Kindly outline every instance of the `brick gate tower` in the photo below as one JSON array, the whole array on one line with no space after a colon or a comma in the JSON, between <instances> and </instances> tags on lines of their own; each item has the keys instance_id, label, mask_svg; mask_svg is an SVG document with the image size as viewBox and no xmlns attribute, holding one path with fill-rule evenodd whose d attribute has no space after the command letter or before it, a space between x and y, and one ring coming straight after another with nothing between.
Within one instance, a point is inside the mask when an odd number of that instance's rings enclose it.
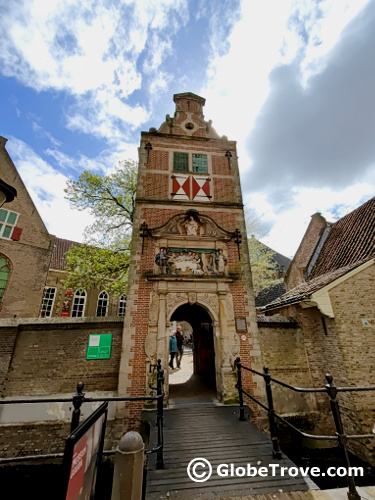
<instances>
[{"instance_id":1,"label":"brick gate tower","mask_svg":"<svg viewBox=\"0 0 375 500\"><path fill-rule=\"evenodd\" d=\"M174 94L176 109L173 117L168 115L158 130L154 128L142 133L139 151L139 169L127 300L119 383L119 395L138 396L151 393L148 387L150 381L149 368L160 357L166 375L165 388L168 395L168 345L171 323L184 321L192 327L194 343L194 372L212 380L220 402L228 402L236 396L233 362L240 355L243 364L258 367L260 354L240 183L235 142L219 136L208 122L204 120L203 109L206 100L192 93ZM140 406L136 404L127 408L125 416L132 427L139 417Z\"/></svg>"}]
</instances>

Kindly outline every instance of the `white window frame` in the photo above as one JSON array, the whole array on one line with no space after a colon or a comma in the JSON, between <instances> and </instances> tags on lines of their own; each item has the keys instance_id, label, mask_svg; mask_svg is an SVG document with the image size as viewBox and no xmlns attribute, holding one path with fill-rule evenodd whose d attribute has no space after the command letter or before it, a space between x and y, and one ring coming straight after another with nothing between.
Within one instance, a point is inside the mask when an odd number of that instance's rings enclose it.
<instances>
[{"instance_id":1,"label":"white window frame","mask_svg":"<svg viewBox=\"0 0 375 500\"><path fill-rule=\"evenodd\" d=\"M17 225L19 217L20 214L12 210L9 210L1 206L0 210L7 212L7 214L4 222L0 221L0 225L3 225L0 229L0 238L10 240L12 237L13 231L14 229ZM15 223L11 224L7 223L7 218L8 220L10 212L16 215ZM7 227L11 227L12 228L10 233L9 236L3 236L4 232Z\"/></svg>"},{"instance_id":2,"label":"white window frame","mask_svg":"<svg viewBox=\"0 0 375 500\"><path fill-rule=\"evenodd\" d=\"M87 294L85 290L79 289L81 290L76 290L74 295L72 304L71 317L84 317L85 315L85 309L87 297ZM80 301L83 297L83 303L80 303ZM79 310L79 306L83 306L81 310ZM82 314L73 314L79 312ZM77 298L77 302L76 304L76 300Z\"/></svg>"},{"instance_id":3,"label":"white window frame","mask_svg":"<svg viewBox=\"0 0 375 500\"><path fill-rule=\"evenodd\" d=\"M126 308L126 295L124 294L122 294L119 299L118 312L118 316L123 317L125 316ZM121 313L123 309L123 314L121 314Z\"/></svg>"},{"instance_id":4,"label":"white window frame","mask_svg":"<svg viewBox=\"0 0 375 500\"><path fill-rule=\"evenodd\" d=\"M43 295L42 302L40 310L39 317L50 317L52 316L54 304L56 296L56 292L57 288L55 287L47 287L47 285L44 289L44 293ZM47 299L46 295L48 290L53 290L53 295L52 300L49 296ZM46 314L42 315L43 311ZM49 305L50 307L49 311L48 308ZM44 307L44 306L48 306L45 308Z\"/></svg>"},{"instance_id":5,"label":"white window frame","mask_svg":"<svg viewBox=\"0 0 375 500\"><path fill-rule=\"evenodd\" d=\"M109 301L109 293L104 290L99 293L98 298L96 312L96 317L105 317L108 315ZM99 312L99 306L101 309L105 308L105 314L98 314Z\"/></svg>"}]
</instances>

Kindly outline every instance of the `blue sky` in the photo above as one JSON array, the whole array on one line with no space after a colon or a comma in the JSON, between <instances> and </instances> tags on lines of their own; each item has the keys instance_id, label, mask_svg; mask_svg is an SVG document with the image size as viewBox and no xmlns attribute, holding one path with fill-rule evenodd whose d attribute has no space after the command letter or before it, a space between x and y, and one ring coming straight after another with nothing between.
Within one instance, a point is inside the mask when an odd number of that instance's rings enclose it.
<instances>
[{"instance_id":1,"label":"blue sky","mask_svg":"<svg viewBox=\"0 0 375 500\"><path fill-rule=\"evenodd\" d=\"M319 211L330 220L341 217L374 195L375 182L375 96L375 64L373 59L375 36L375 3L367 0L269 0L206 1L168 0L84 1L79 3L72 0L20 0L4 5L0 25L2 48L0 56L0 134L8 139L7 148L50 232L64 238L82 241L84 227L91 222L90 214L71 211L62 192L68 179L75 179L85 168L108 173L121 159L136 158L140 131L160 126L166 115L174 112L173 93L191 91L206 98L205 114L219 134L237 141L243 194L246 205L261 216L269 232L264 242L282 254L293 256L312 214Z\"/></svg>"}]
</instances>

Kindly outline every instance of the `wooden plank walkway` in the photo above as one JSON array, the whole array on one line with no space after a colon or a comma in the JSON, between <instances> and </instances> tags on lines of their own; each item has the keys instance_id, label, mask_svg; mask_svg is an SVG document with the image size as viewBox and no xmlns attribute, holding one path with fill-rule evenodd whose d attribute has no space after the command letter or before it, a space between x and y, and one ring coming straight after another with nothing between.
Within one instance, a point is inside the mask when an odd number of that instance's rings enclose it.
<instances>
[{"instance_id":1,"label":"wooden plank walkway","mask_svg":"<svg viewBox=\"0 0 375 500\"><path fill-rule=\"evenodd\" d=\"M242 496L235 496L218 499L219 500L349 500L347 495L348 489L346 488L336 488L338 489L322 490L314 490L294 492L278 492L269 494ZM357 487L358 493L363 500L375 500L375 487L371 486L366 487Z\"/></svg>"},{"instance_id":2,"label":"wooden plank walkway","mask_svg":"<svg viewBox=\"0 0 375 500\"><path fill-rule=\"evenodd\" d=\"M314 487L314 483L301 477L293 477L276 475L264 477L220 477L215 470L219 464L232 464L236 467L245 467L249 464L256 467L267 467L275 462L284 467L290 467L294 464L284 456L281 460L273 459L271 441L249 420L240 423L238 416L238 407L207 405L170 409L164 411L164 456L165 468L157 471L155 467L156 458L154 454L150 455L147 482L147 500L159 500L170 498L193 500L198 499L204 500L287 491L302 491ZM198 457L207 459L212 465L212 476L205 482L193 482L187 474L187 466L191 460ZM155 412L144 412L143 419L149 420L152 430L151 443L156 443ZM200 474L204 469L196 469Z\"/></svg>"}]
</instances>

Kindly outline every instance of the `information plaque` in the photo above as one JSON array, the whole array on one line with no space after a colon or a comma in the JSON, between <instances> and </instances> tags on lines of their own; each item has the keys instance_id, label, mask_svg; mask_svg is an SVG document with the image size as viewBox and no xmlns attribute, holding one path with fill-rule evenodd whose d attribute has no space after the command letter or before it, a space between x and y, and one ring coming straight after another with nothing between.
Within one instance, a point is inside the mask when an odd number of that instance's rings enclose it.
<instances>
[{"instance_id":1,"label":"information plaque","mask_svg":"<svg viewBox=\"0 0 375 500\"><path fill-rule=\"evenodd\" d=\"M89 336L86 357L87 360L102 359L109 359L111 354L112 334L90 334Z\"/></svg>"}]
</instances>

